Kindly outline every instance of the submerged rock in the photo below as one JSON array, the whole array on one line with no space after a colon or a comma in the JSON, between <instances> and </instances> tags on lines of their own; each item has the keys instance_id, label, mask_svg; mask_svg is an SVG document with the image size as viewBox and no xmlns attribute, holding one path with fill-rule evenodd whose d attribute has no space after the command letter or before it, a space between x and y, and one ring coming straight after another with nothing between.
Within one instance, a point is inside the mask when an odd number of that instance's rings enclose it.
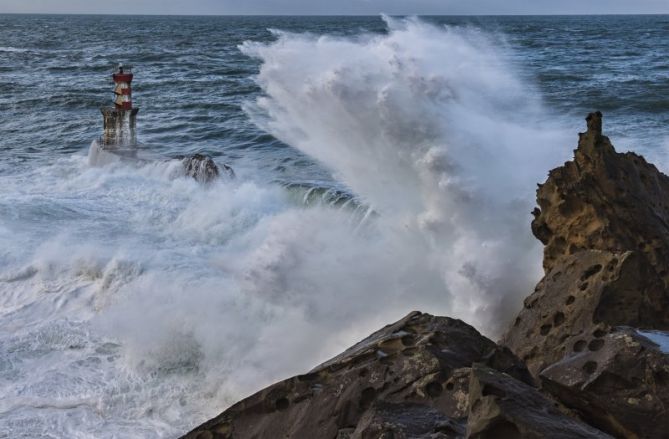
<instances>
[{"instance_id":1,"label":"submerged rock","mask_svg":"<svg viewBox=\"0 0 669 439\"><path fill-rule=\"evenodd\" d=\"M189 176L202 183L208 183L218 178L221 172L218 166L211 157L198 153L191 156L179 157L183 164L187 176ZM231 178L235 176L234 172L230 166L223 164L223 170L227 176Z\"/></svg>"}]
</instances>

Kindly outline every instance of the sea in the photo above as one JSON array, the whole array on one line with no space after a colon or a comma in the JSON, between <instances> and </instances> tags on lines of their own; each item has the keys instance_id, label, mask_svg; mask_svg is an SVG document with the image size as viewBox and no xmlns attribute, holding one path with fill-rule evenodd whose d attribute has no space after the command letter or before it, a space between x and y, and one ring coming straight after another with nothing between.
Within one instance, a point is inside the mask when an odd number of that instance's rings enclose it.
<instances>
[{"instance_id":1,"label":"sea","mask_svg":"<svg viewBox=\"0 0 669 439\"><path fill-rule=\"evenodd\" d=\"M495 340L542 275L540 243L530 235L530 223L536 187L552 168L571 158L589 111L604 113L604 130L618 150L639 152L665 171L669 165L669 16L337 17L0 15L0 438L176 438L266 385L308 370L376 330L414 310L460 318ZM100 108L112 104L112 73L119 63L132 67L138 139L152 161L120 161L102 166L89 160L89 149L103 132ZM236 176L204 184L184 175L178 156L202 153L233 168Z\"/></svg>"}]
</instances>

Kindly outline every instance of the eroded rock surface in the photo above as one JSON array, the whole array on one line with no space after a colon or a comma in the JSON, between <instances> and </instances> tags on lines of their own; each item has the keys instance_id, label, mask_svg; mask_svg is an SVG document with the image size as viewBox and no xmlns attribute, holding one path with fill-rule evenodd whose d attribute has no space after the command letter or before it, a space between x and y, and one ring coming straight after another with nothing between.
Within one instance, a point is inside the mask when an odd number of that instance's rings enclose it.
<instances>
[{"instance_id":1,"label":"eroded rock surface","mask_svg":"<svg viewBox=\"0 0 669 439\"><path fill-rule=\"evenodd\" d=\"M540 375L545 388L569 406L577 410L590 423L619 437L634 438L669 438L669 356L661 352L656 345L629 328L622 328L590 342L589 348L576 355L572 355L546 368Z\"/></svg>"},{"instance_id":2,"label":"eroded rock surface","mask_svg":"<svg viewBox=\"0 0 669 439\"><path fill-rule=\"evenodd\" d=\"M210 437L225 438L377 438L386 433L397 435L392 437L425 437L444 438L457 437L463 430L462 421L468 414L469 369L475 361L496 368L520 380L530 381L529 373L513 354L478 333L474 328L459 320L414 312L396 323L382 329L338 356L305 374L277 383L234 405L217 417L191 432L186 438ZM408 416L398 416L403 410Z\"/></svg>"},{"instance_id":3,"label":"eroded rock surface","mask_svg":"<svg viewBox=\"0 0 669 439\"><path fill-rule=\"evenodd\" d=\"M508 346L524 361L535 376L540 376L543 388L591 424L617 437L632 438L669 438L669 414L667 410L667 356L628 327L666 330L669 325L669 296L667 286L669 263L669 178L636 154L616 152L607 137L603 136L601 113L593 113L588 116L588 132L581 134L574 160L550 172L548 179L537 191L538 209L534 210L533 233L545 244L544 259L545 275L503 338L502 343Z\"/></svg>"},{"instance_id":4,"label":"eroded rock surface","mask_svg":"<svg viewBox=\"0 0 669 439\"><path fill-rule=\"evenodd\" d=\"M308 373L279 382L241 401L184 437L204 439L290 438L363 439L441 439L590 438L669 439L669 356L633 328L669 330L669 179L635 153L618 154L603 134L601 113L592 113L587 118L588 132L581 134L574 160L550 172L547 182L538 188L532 231L545 244L544 261L545 274L498 346L462 321L415 312L384 328Z\"/></svg>"},{"instance_id":5,"label":"eroded rock surface","mask_svg":"<svg viewBox=\"0 0 669 439\"><path fill-rule=\"evenodd\" d=\"M549 438L554 439L609 438L612 437L580 421L561 412L555 402L545 397L534 388L494 369L476 365L471 369L469 388L469 411L467 437L473 439L501 439L534 438L538 439Z\"/></svg>"}]
</instances>

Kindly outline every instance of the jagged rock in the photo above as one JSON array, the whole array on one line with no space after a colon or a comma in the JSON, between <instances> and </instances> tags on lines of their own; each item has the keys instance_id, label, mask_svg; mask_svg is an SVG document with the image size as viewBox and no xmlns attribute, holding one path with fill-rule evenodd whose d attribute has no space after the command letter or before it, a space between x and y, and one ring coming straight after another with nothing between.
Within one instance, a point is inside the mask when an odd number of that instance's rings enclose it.
<instances>
[{"instance_id":1,"label":"jagged rock","mask_svg":"<svg viewBox=\"0 0 669 439\"><path fill-rule=\"evenodd\" d=\"M581 134L574 160L550 172L548 179L537 191L537 199L540 209L534 209L533 233L545 244L544 263L546 274L532 295L526 299L523 309L503 338L503 342L525 361L533 374L566 356L584 349L595 334L605 334L613 327L623 325L656 329L669 329L667 270L669 266L669 178L634 153L616 153L608 138L601 134L602 117L600 112L588 115L588 131Z\"/></svg>"},{"instance_id":2,"label":"jagged rock","mask_svg":"<svg viewBox=\"0 0 669 439\"><path fill-rule=\"evenodd\" d=\"M208 183L219 177L220 173L220 169L213 160L213 159L208 156L199 153L191 156L183 157L179 157L183 164L187 176L189 176L202 183ZM224 164L223 169L229 177L234 177L234 172L230 166Z\"/></svg>"},{"instance_id":3,"label":"jagged rock","mask_svg":"<svg viewBox=\"0 0 669 439\"><path fill-rule=\"evenodd\" d=\"M657 170L655 166L646 162L644 158L632 152L617 153L608 138L601 134L601 112L588 115L588 132L579 134L579 144L573 160L551 171L547 181L537 189L538 206L532 226L535 236L545 244L544 257L544 266L548 271L561 256L572 254L582 249L601 250L620 252L631 250L642 252L665 279L669 274L666 267L669 260L669 178Z\"/></svg>"},{"instance_id":4,"label":"jagged rock","mask_svg":"<svg viewBox=\"0 0 669 439\"><path fill-rule=\"evenodd\" d=\"M630 438L669 438L669 356L658 350L656 345L630 328L623 328L591 341L586 349L546 368L540 375L545 388L566 404L579 412L586 421L619 437Z\"/></svg>"},{"instance_id":5,"label":"jagged rock","mask_svg":"<svg viewBox=\"0 0 669 439\"><path fill-rule=\"evenodd\" d=\"M234 405L220 415L189 433L186 438L206 437L233 438L310 438L365 437L380 428L398 432L424 431L428 434L457 435L457 421L465 417L468 410L469 367L476 361L498 368L522 380L531 382L529 373L516 357L507 349L497 347L493 342L481 335L472 327L459 320L414 312L394 324L385 327L351 348L308 373L279 382ZM392 425L384 421L391 413L404 410L420 415L420 419L395 416ZM446 433L448 424L454 433Z\"/></svg>"},{"instance_id":6,"label":"jagged rock","mask_svg":"<svg viewBox=\"0 0 669 439\"><path fill-rule=\"evenodd\" d=\"M469 408L467 439L516 439L520 438L535 439L545 439L611 438L612 437L572 417L567 416L558 409L556 404L539 393L536 389L505 374L491 368L474 365L471 370L469 389Z\"/></svg>"},{"instance_id":7,"label":"jagged rock","mask_svg":"<svg viewBox=\"0 0 669 439\"><path fill-rule=\"evenodd\" d=\"M544 267L546 272L553 270L563 257L585 250L599 250L617 253L632 251L638 254L647 278L640 293L645 303L643 325L648 328L669 329L669 313L663 312L669 304L669 179L636 153L617 153L608 138L601 134L602 115L598 112L588 115L588 132L580 134L579 144L573 160L551 171L547 181L537 189L538 208L533 212L535 216L532 227L535 236L544 243ZM622 321L617 324L635 324L631 322Z\"/></svg>"},{"instance_id":8,"label":"jagged rock","mask_svg":"<svg viewBox=\"0 0 669 439\"><path fill-rule=\"evenodd\" d=\"M667 372L667 357L632 330L622 330L621 326L666 330L669 326L669 292L667 288L669 259L669 178L636 154L616 152L607 137L602 136L602 113L592 113L587 117L588 131L581 134L574 160L550 172L548 179L537 191L538 208L534 210L533 233L545 244L544 261L545 276L524 303L524 307L502 339L526 364L534 375L540 375L543 388L591 424L617 437L632 438L654 438L669 437L667 406L669 379Z\"/></svg>"}]
</instances>

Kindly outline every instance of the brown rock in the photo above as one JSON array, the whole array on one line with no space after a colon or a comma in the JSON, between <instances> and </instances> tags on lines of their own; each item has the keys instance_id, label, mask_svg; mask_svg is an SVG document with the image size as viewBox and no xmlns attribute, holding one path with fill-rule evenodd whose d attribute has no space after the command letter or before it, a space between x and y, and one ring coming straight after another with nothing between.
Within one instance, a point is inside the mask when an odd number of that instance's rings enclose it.
<instances>
[{"instance_id":1,"label":"brown rock","mask_svg":"<svg viewBox=\"0 0 669 439\"><path fill-rule=\"evenodd\" d=\"M582 349L595 332L606 333L614 326L625 325L662 330L669 328L668 268L669 264L669 178L636 154L616 152L607 137L601 134L602 116L598 111L587 116L588 131L581 134L574 160L550 172L548 179L537 191L538 208L534 210L533 232L544 244L544 266L546 274L532 295L525 300L524 308L502 339L525 362L534 375L546 366Z\"/></svg>"},{"instance_id":2,"label":"brown rock","mask_svg":"<svg viewBox=\"0 0 669 439\"><path fill-rule=\"evenodd\" d=\"M545 439L611 438L610 436L573 418L566 415L557 409L557 404L540 394L536 389L493 369L476 365L471 370L471 376L469 386L469 411L467 435L468 439Z\"/></svg>"},{"instance_id":3,"label":"brown rock","mask_svg":"<svg viewBox=\"0 0 669 439\"><path fill-rule=\"evenodd\" d=\"M586 350L589 343L601 337L619 324L641 326L654 315L648 308L642 291L647 288L648 268L636 252L615 253L593 250L586 250L560 259L540 282L534 293L525 300L523 308L503 339L503 343L510 347L527 365L534 376L547 366L573 354Z\"/></svg>"},{"instance_id":4,"label":"brown rock","mask_svg":"<svg viewBox=\"0 0 669 439\"><path fill-rule=\"evenodd\" d=\"M589 423L618 437L631 438L669 438L669 357L658 350L656 345L631 329L621 329L605 336L589 341L586 349L546 368L541 374L544 388L574 409Z\"/></svg>"},{"instance_id":5,"label":"brown rock","mask_svg":"<svg viewBox=\"0 0 669 439\"><path fill-rule=\"evenodd\" d=\"M395 404L381 402L376 404L363 415L356 428L347 438L354 439L458 439L465 438L465 426L460 422L450 419L437 410L426 405L409 403ZM343 439L341 429L337 439Z\"/></svg>"},{"instance_id":6,"label":"brown rock","mask_svg":"<svg viewBox=\"0 0 669 439\"><path fill-rule=\"evenodd\" d=\"M666 330L669 326L668 268L669 262L669 178L634 153L618 154L601 130L601 113L592 113L587 118L588 132L581 134L574 160L550 172L548 179L537 191L538 208L534 210L533 234L544 243L544 267L546 274L533 293L525 300L524 307L502 341L525 361L533 374L540 375L543 387L587 422L617 437L634 438L668 438L667 398L669 381L667 357L630 329L619 329L625 326Z\"/></svg>"},{"instance_id":7,"label":"brown rock","mask_svg":"<svg viewBox=\"0 0 669 439\"><path fill-rule=\"evenodd\" d=\"M599 250L614 253L634 252L638 254L639 265L644 267L644 283L637 286L642 297L639 313L644 316L643 321L633 322L624 319L614 324L642 325L648 328L669 329L669 313L663 312L669 305L669 205L669 178L635 153L617 153L607 137L601 134L602 116L598 111L587 116L588 132L580 134L574 160L550 172L548 179L537 191L538 208L534 210L533 234L544 243L544 267L547 274L561 263L561 259L584 250Z\"/></svg>"},{"instance_id":8,"label":"brown rock","mask_svg":"<svg viewBox=\"0 0 669 439\"><path fill-rule=\"evenodd\" d=\"M343 353L308 373L279 382L243 400L185 436L192 439L207 431L215 438L310 438L363 437L375 431L414 432L448 435L446 425L457 433L457 421L467 416L469 369L473 362L483 362L529 382L529 374L523 365L506 349L497 347L493 342L479 334L474 328L459 320L414 312L396 323L385 327ZM403 410L413 413L420 418L394 416L394 421L389 423L389 413L396 413Z\"/></svg>"}]
</instances>

